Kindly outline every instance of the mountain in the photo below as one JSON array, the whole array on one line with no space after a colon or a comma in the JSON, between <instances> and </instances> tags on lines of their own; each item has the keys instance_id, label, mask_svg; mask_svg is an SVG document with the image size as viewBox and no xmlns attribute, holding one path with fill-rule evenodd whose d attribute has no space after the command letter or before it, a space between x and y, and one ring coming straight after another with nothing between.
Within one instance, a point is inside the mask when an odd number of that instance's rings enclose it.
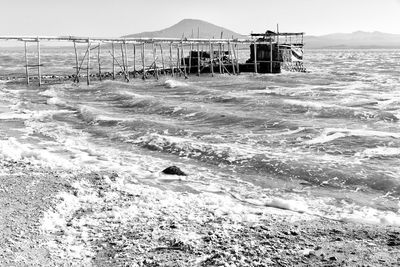
<instances>
[{"instance_id":1,"label":"mountain","mask_svg":"<svg viewBox=\"0 0 400 267\"><path fill-rule=\"evenodd\" d=\"M309 36L305 35L305 44L306 48L400 48L400 34L392 34L380 32L371 32L357 31L352 33L341 33L331 34L320 36Z\"/></svg>"},{"instance_id":2,"label":"mountain","mask_svg":"<svg viewBox=\"0 0 400 267\"><path fill-rule=\"evenodd\" d=\"M221 38L221 32L223 32L223 38L229 38L233 36L235 38L244 38L245 36L232 31L222 27L209 23L205 21L192 19L185 19L168 28L159 31L145 32L127 35L122 38L137 38L144 37L155 38L159 37L174 38L181 38L183 34L183 36L189 38L193 36L193 38L197 38L198 28L200 38L207 38L205 39L214 38Z\"/></svg>"}]
</instances>

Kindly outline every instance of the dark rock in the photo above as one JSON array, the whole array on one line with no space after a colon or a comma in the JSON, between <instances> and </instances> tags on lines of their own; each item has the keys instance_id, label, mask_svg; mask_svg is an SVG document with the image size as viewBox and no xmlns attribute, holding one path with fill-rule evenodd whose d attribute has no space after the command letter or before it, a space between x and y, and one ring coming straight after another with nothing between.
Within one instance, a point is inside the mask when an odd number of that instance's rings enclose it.
<instances>
[{"instance_id":1,"label":"dark rock","mask_svg":"<svg viewBox=\"0 0 400 267\"><path fill-rule=\"evenodd\" d=\"M298 236L300 234L297 232L292 230L291 229L290 234L294 236Z\"/></svg>"},{"instance_id":2,"label":"dark rock","mask_svg":"<svg viewBox=\"0 0 400 267\"><path fill-rule=\"evenodd\" d=\"M338 259L334 256L332 256L328 259L331 261L335 261Z\"/></svg>"},{"instance_id":3,"label":"dark rock","mask_svg":"<svg viewBox=\"0 0 400 267\"><path fill-rule=\"evenodd\" d=\"M187 174L185 173L179 168L175 166L171 166L167 168L162 171L165 174L172 175L187 176Z\"/></svg>"}]
</instances>

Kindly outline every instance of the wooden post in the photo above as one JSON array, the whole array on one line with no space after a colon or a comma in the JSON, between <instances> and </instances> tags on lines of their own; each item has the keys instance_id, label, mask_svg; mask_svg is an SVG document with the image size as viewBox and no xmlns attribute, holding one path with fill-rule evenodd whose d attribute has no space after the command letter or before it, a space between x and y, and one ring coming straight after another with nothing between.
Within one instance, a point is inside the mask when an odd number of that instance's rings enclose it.
<instances>
[{"instance_id":1,"label":"wooden post","mask_svg":"<svg viewBox=\"0 0 400 267\"><path fill-rule=\"evenodd\" d=\"M235 70L235 66L232 54L231 45L230 41L228 39L228 52L231 63L232 68L232 72L235 76L236 73Z\"/></svg>"},{"instance_id":2,"label":"wooden post","mask_svg":"<svg viewBox=\"0 0 400 267\"><path fill-rule=\"evenodd\" d=\"M154 42L152 43L153 57L154 71L154 75L158 81L158 79L159 79L157 67L156 60L157 59L156 56L156 48Z\"/></svg>"},{"instance_id":3,"label":"wooden post","mask_svg":"<svg viewBox=\"0 0 400 267\"><path fill-rule=\"evenodd\" d=\"M25 63L26 77L26 81L29 86L29 72L27 52L27 43L25 40L24 44L25 50Z\"/></svg>"},{"instance_id":4,"label":"wooden post","mask_svg":"<svg viewBox=\"0 0 400 267\"><path fill-rule=\"evenodd\" d=\"M145 43L143 43L142 46L142 63L143 71L143 75L142 79L145 80L146 78L145 63Z\"/></svg>"},{"instance_id":5,"label":"wooden post","mask_svg":"<svg viewBox=\"0 0 400 267\"><path fill-rule=\"evenodd\" d=\"M127 46L125 40L124 41L124 48L125 62L126 68L125 66L126 72L126 77L128 83L130 79L129 74L128 56L127 50Z\"/></svg>"},{"instance_id":6,"label":"wooden post","mask_svg":"<svg viewBox=\"0 0 400 267\"><path fill-rule=\"evenodd\" d=\"M219 43L218 57L219 65L219 71L221 75L222 73L222 64L221 55L222 45L223 44Z\"/></svg>"},{"instance_id":7,"label":"wooden post","mask_svg":"<svg viewBox=\"0 0 400 267\"><path fill-rule=\"evenodd\" d=\"M124 53L123 44L124 43L120 43L121 57L122 63L122 67L126 82L127 80L128 82L128 79L126 73L125 57Z\"/></svg>"},{"instance_id":8,"label":"wooden post","mask_svg":"<svg viewBox=\"0 0 400 267\"><path fill-rule=\"evenodd\" d=\"M187 78L186 61L185 63L184 52L183 43L181 40L181 60L183 63L184 77Z\"/></svg>"},{"instance_id":9,"label":"wooden post","mask_svg":"<svg viewBox=\"0 0 400 267\"><path fill-rule=\"evenodd\" d=\"M214 76L214 59L213 46L211 42L211 40L209 41L210 55L210 68L212 75L213 78Z\"/></svg>"},{"instance_id":10,"label":"wooden post","mask_svg":"<svg viewBox=\"0 0 400 267\"><path fill-rule=\"evenodd\" d=\"M240 72L240 68L239 65L240 67L239 60L239 46L236 42L235 46L236 48L236 54L237 62L236 60L237 64L237 74L241 73Z\"/></svg>"},{"instance_id":11,"label":"wooden post","mask_svg":"<svg viewBox=\"0 0 400 267\"><path fill-rule=\"evenodd\" d=\"M276 42L277 46L277 61L278 63L276 64L279 64L279 70L280 68L280 56L279 41L279 36L280 38L279 31L279 24L277 24L277 33L276 38L277 38Z\"/></svg>"},{"instance_id":12,"label":"wooden post","mask_svg":"<svg viewBox=\"0 0 400 267\"><path fill-rule=\"evenodd\" d=\"M133 52L134 57L133 62L133 77L136 78L136 46L137 45L133 44L133 50L134 54Z\"/></svg>"},{"instance_id":13,"label":"wooden post","mask_svg":"<svg viewBox=\"0 0 400 267\"><path fill-rule=\"evenodd\" d=\"M254 67L255 73L258 73L257 66L257 48L256 41L254 41L254 42L253 46L254 45L253 49L254 53Z\"/></svg>"},{"instance_id":14,"label":"wooden post","mask_svg":"<svg viewBox=\"0 0 400 267\"><path fill-rule=\"evenodd\" d=\"M180 50L178 45L177 48L177 67L179 74L179 76L181 76L181 72L180 57Z\"/></svg>"},{"instance_id":15,"label":"wooden post","mask_svg":"<svg viewBox=\"0 0 400 267\"><path fill-rule=\"evenodd\" d=\"M77 50L76 46L76 42L74 40L74 49L75 53L76 67L76 76L74 80L74 82L80 83L79 82L79 67Z\"/></svg>"},{"instance_id":16,"label":"wooden post","mask_svg":"<svg viewBox=\"0 0 400 267\"><path fill-rule=\"evenodd\" d=\"M115 51L114 42L112 42L112 56L113 58L112 65L113 77L112 75L114 81L115 79Z\"/></svg>"},{"instance_id":17,"label":"wooden post","mask_svg":"<svg viewBox=\"0 0 400 267\"><path fill-rule=\"evenodd\" d=\"M41 86L41 71L40 66L41 68L40 53L40 41L38 37L37 42L37 51L38 55L37 60L38 67L37 65L38 69L38 78L39 86Z\"/></svg>"},{"instance_id":18,"label":"wooden post","mask_svg":"<svg viewBox=\"0 0 400 267\"><path fill-rule=\"evenodd\" d=\"M102 81L101 72L101 62L100 58L101 48L101 43L99 43L98 46L98 66L99 76L99 80Z\"/></svg>"},{"instance_id":19,"label":"wooden post","mask_svg":"<svg viewBox=\"0 0 400 267\"><path fill-rule=\"evenodd\" d=\"M174 65L172 59L172 42L170 42L170 46L169 48L170 52L169 50L170 56L170 60L171 70L171 74L173 78L174 76Z\"/></svg>"},{"instance_id":20,"label":"wooden post","mask_svg":"<svg viewBox=\"0 0 400 267\"><path fill-rule=\"evenodd\" d=\"M160 42L159 46L160 44L160 49L162 61L162 67L164 76L166 75L165 66L163 52L162 44Z\"/></svg>"},{"instance_id":21,"label":"wooden post","mask_svg":"<svg viewBox=\"0 0 400 267\"><path fill-rule=\"evenodd\" d=\"M90 83L90 51L91 47L90 49L91 46L90 39L87 39L88 45L88 51L87 66L87 84L89 87Z\"/></svg>"},{"instance_id":22,"label":"wooden post","mask_svg":"<svg viewBox=\"0 0 400 267\"><path fill-rule=\"evenodd\" d=\"M191 72L192 67L191 62L192 64L192 57L193 45L194 44L190 43L190 47L189 58L189 62L188 66L189 64L189 69L188 74L192 73ZM193 36L193 31L192 34Z\"/></svg>"},{"instance_id":23,"label":"wooden post","mask_svg":"<svg viewBox=\"0 0 400 267\"><path fill-rule=\"evenodd\" d=\"M197 45L197 76L200 76L200 71L201 73L200 66L200 53L199 42Z\"/></svg>"},{"instance_id":24,"label":"wooden post","mask_svg":"<svg viewBox=\"0 0 400 267\"><path fill-rule=\"evenodd\" d=\"M272 35L270 38L270 73L273 73L273 56L272 41Z\"/></svg>"}]
</instances>

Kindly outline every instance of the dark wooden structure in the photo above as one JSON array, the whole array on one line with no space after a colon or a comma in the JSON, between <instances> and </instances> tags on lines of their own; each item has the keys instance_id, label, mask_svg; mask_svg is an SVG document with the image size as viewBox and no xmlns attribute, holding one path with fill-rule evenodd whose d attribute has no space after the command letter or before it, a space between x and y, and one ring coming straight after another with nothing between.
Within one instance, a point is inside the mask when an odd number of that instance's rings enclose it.
<instances>
[{"instance_id":1,"label":"dark wooden structure","mask_svg":"<svg viewBox=\"0 0 400 267\"><path fill-rule=\"evenodd\" d=\"M75 82L80 82L80 77L86 77L86 81L89 86L91 78L101 80L105 78L115 79L117 75L122 76L127 83L132 78L140 77L144 79L153 76L158 79L162 75L183 76L187 78L191 73L199 76L203 73L216 74L214 73L236 75L242 72L265 73L279 73L283 70L292 71L305 71L303 63L303 39L304 33L285 33L268 31L260 34L251 34L248 39L232 39L172 38L93 38L68 36L58 37L0 36L0 40L11 40L25 42L25 64L24 69L26 81L29 85L30 80L35 79L41 86L43 76L41 68L45 63L41 61L41 48L40 43L46 41L63 41L73 43L75 59L74 72L71 76ZM28 63L26 43L37 43L36 64ZM104 71L104 62L101 58L101 48L107 51L112 60L112 73ZM76 44L83 44L86 51L82 57L78 55ZM36 69L37 77L33 76L29 71L30 67ZM243 54L250 54L249 58L244 59ZM94 60L90 60L93 55L98 57ZM247 46L249 53L243 53ZM90 54L92 50L97 50L97 53ZM116 74L116 66L121 70ZM90 70L98 69L94 73ZM95 69L92 64L96 64Z\"/></svg>"}]
</instances>

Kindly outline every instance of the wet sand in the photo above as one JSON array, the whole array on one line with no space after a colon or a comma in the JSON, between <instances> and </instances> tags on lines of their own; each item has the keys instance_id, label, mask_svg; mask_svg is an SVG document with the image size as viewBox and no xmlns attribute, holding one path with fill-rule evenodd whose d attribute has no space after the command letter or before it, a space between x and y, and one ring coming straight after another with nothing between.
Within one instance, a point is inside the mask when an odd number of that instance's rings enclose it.
<instances>
[{"instance_id":1,"label":"wet sand","mask_svg":"<svg viewBox=\"0 0 400 267\"><path fill-rule=\"evenodd\" d=\"M0 160L0 230L0 266L56 265L97 266L398 266L400 262L400 227L342 222L291 211L252 205L222 193L192 193L171 191L138 183L133 178L129 181L112 173L73 173L60 170L51 170L20 162Z\"/></svg>"}]
</instances>

